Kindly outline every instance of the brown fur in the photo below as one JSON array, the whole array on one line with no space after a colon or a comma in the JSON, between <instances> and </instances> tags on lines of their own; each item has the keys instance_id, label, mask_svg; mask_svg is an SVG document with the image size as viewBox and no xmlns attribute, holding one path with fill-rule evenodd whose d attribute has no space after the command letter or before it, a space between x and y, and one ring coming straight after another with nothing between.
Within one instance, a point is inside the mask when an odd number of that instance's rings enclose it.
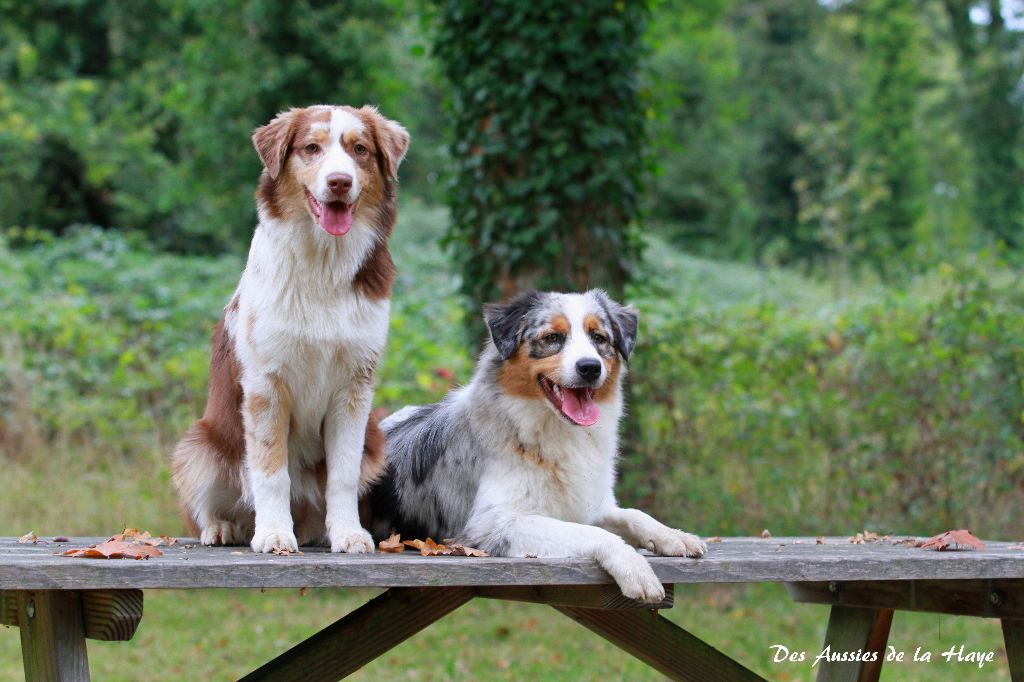
<instances>
[{"instance_id":1,"label":"brown fur","mask_svg":"<svg viewBox=\"0 0 1024 682\"><path fill-rule=\"evenodd\" d=\"M557 461L545 459L538 448L528 447L517 441L515 444L515 450L524 460L546 472L547 475L550 480L560 492L564 493L566 489L561 476L561 470Z\"/></svg>"},{"instance_id":2,"label":"brown fur","mask_svg":"<svg viewBox=\"0 0 1024 682\"><path fill-rule=\"evenodd\" d=\"M507 394L519 397L530 398L543 398L543 391L537 381L541 375L552 376L559 372L561 359L558 354L538 359L530 358L528 351L528 347L525 343L520 346L515 355L503 364L497 375L497 380L499 384Z\"/></svg>"}]
</instances>

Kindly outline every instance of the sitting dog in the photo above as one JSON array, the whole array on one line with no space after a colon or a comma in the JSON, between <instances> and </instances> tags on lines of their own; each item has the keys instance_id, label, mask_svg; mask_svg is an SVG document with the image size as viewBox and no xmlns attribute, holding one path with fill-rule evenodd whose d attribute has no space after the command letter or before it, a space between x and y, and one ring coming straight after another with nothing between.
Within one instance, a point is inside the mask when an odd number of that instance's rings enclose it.
<instances>
[{"instance_id":1,"label":"sitting dog","mask_svg":"<svg viewBox=\"0 0 1024 682\"><path fill-rule=\"evenodd\" d=\"M527 292L505 305L488 307L484 316L491 334L470 383L434 405L405 407L381 423L387 438L385 475L371 490L369 501L374 534L381 538L393 529L412 537L454 538L498 556L587 557L595 559L616 581L625 596L647 602L663 600L664 588L636 546L663 555L700 557L707 547L697 536L667 527L639 510L619 508L613 493L619 422L623 412L622 379L637 333L637 311L612 301L600 289L581 294Z\"/></svg>"},{"instance_id":2,"label":"sitting dog","mask_svg":"<svg viewBox=\"0 0 1024 682\"><path fill-rule=\"evenodd\" d=\"M407 130L370 107L316 106L286 111L255 131L252 139L264 166L256 195L259 219L241 280L213 334L209 395L204 415L181 440L173 455L173 481L181 500L186 522L204 544L250 543L255 553L297 549L298 544L329 543L332 551L372 552L375 546L358 517L358 493L383 471L383 435L370 416L374 371L385 345L394 267L386 244L396 218L395 175L409 143Z\"/></svg>"}]
</instances>

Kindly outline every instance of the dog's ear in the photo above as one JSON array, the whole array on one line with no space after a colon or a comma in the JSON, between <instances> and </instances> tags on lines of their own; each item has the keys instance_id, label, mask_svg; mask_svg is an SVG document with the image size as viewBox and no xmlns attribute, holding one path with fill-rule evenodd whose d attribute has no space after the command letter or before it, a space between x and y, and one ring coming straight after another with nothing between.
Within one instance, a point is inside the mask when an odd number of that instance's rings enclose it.
<instances>
[{"instance_id":1,"label":"dog's ear","mask_svg":"<svg viewBox=\"0 0 1024 682\"><path fill-rule=\"evenodd\" d=\"M502 360L508 360L515 354L521 343L525 329L525 318L529 311L536 306L540 299L540 294L534 290L519 295L506 304L488 304L484 310L484 318L490 333L491 339Z\"/></svg>"},{"instance_id":2,"label":"dog's ear","mask_svg":"<svg viewBox=\"0 0 1024 682\"><path fill-rule=\"evenodd\" d=\"M252 137L253 143L261 159L271 178L276 180L283 167L293 140L299 110L292 109L280 113L267 124L255 130Z\"/></svg>"},{"instance_id":3,"label":"dog's ear","mask_svg":"<svg viewBox=\"0 0 1024 682\"><path fill-rule=\"evenodd\" d=\"M360 110L373 120L378 146L381 153L382 171L389 179L396 179L398 168L405 156L410 142L409 132L400 124L381 115L375 107L367 105Z\"/></svg>"},{"instance_id":4,"label":"dog's ear","mask_svg":"<svg viewBox=\"0 0 1024 682\"><path fill-rule=\"evenodd\" d=\"M612 300L603 290L593 289L592 293L604 309L612 325L613 345L622 356L624 360L628 360L635 346L638 328L638 311L632 304L624 306Z\"/></svg>"}]
</instances>

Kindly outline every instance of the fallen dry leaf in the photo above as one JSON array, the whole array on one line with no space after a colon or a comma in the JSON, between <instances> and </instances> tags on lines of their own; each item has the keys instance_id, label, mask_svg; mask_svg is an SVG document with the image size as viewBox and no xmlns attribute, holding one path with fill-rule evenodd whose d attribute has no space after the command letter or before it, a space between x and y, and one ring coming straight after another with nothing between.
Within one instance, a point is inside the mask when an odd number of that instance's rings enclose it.
<instances>
[{"instance_id":1,"label":"fallen dry leaf","mask_svg":"<svg viewBox=\"0 0 1024 682\"><path fill-rule=\"evenodd\" d=\"M55 536L52 541L55 543L65 543L70 542L70 538L66 536Z\"/></svg>"},{"instance_id":2,"label":"fallen dry leaf","mask_svg":"<svg viewBox=\"0 0 1024 682\"><path fill-rule=\"evenodd\" d=\"M378 547L381 552L390 553L399 553L403 552L405 548L404 544L401 540L401 536L397 533L393 533L386 539L379 542Z\"/></svg>"},{"instance_id":3,"label":"fallen dry leaf","mask_svg":"<svg viewBox=\"0 0 1024 682\"><path fill-rule=\"evenodd\" d=\"M271 554L278 556L304 556L303 552L299 551L293 551L283 548L275 547L271 550Z\"/></svg>"},{"instance_id":4,"label":"fallen dry leaf","mask_svg":"<svg viewBox=\"0 0 1024 682\"><path fill-rule=\"evenodd\" d=\"M817 545L821 545L825 544L824 537L822 536L818 536L817 538L816 536L815 544Z\"/></svg>"},{"instance_id":5,"label":"fallen dry leaf","mask_svg":"<svg viewBox=\"0 0 1024 682\"><path fill-rule=\"evenodd\" d=\"M1008 549L1017 551L1024 550L1024 544L1018 544L1016 545L1012 545L1007 548Z\"/></svg>"},{"instance_id":6,"label":"fallen dry leaf","mask_svg":"<svg viewBox=\"0 0 1024 682\"><path fill-rule=\"evenodd\" d=\"M764 529L761 534L762 539L770 539L772 536L771 532L767 529Z\"/></svg>"},{"instance_id":7,"label":"fallen dry leaf","mask_svg":"<svg viewBox=\"0 0 1024 682\"><path fill-rule=\"evenodd\" d=\"M25 544L30 543L34 544L38 542L38 538L33 531L29 531L29 532L22 536L16 542L20 544Z\"/></svg>"},{"instance_id":8,"label":"fallen dry leaf","mask_svg":"<svg viewBox=\"0 0 1024 682\"><path fill-rule=\"evenodd\" d=\"M403 541L403 544L419 550L422 556L429 556L448 555L452 554L452 549L446 545L437 543L433 539L428 537L425 541L416 539L416 540Z\"/></svg>"},{"instance_id":9,"label":"fallen dry leaf","mask_svg":"<svg viewBox=\"0 0 1024 682\"><path fill-rule=\"evenodd\" d=\"M982 550L985 546L983 542L971 534L969 530L963 529L948 531L932 537L919 546L923 549L934 549L938 551L948 551L946 550L958 551L972 549Z\"/></svg>"},{"instance_id":10,"label":"fallen dry leaf","mask_svg":"<svg viewBox=\"0 0 1024 682\"><path fill-rule=\"evenodd\" d=\"M162 556L162 552L154 547L141 543L137 543L115 539L119 536L115 536L107 541L83 548L70 549L64 552L63 556L78 558L120 559L120 558L143 559Z\"/></svg>"},{"instance_id":11,"label":"fallen dry leaf","mask_svg":"<svg viewBox=\"0 0 1024 682\"><path fill-rule=\"evenodd\" d=\"M465 546L457 543L450 545L453 555L475 557L486 557L490 555L481 549Z\"/></svg>"},{"instance_id":12,"label":"fallen dry leaf","mask_svg":"<svg viewBox=\"0 0 1024 682\"><path fill-rule=\"evenodd\" d=\"M309 587L301 587L299 591L299 596L302 597L306 596L308 592Z\"/></svg>"},{"instance_id":13,"label":"fallen dry leaf","mask_svg":"<svg viewBox=\"0 0 1024 682\"><path fill-rule=\"evenodd\" d=\"M707 542L715 543L719 543L723 541L722 540L720 536L715 536L707 538Z\"/></svg>"},{"instance_id":14,"label":"fallen dry leaf","mask_svg":"<svg viewBox=\"0 0 1024 682\"><path fill-rule=\"evenodd\" d=\"M178 542L178 538L174 538L164 535L160 535L159 538L163 539L167 546L174 546Z\"/></svg>"}]
</instances>

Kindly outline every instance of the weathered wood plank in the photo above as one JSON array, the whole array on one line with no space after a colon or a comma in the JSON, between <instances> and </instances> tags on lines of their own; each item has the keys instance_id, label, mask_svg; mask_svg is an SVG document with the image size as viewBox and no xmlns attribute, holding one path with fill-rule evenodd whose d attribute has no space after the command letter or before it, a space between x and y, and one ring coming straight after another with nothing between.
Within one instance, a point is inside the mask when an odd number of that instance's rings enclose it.
<instances>
[{"instance_id":1,"label":"weathered wood plank","mask_svg":"<svg viewBox=\"0 0 1024 682\"><path fill-rule=\"evenodd\" d=\"M17 607L17 593L13 591L0 591L0 625L14 626L18 626Z\"/></svg>"},{"instance_id":2,"label":"weathered wood plank","mask_svg":"<svg viewBox=\"0 0 1024 682\"><path fill-rule=\"evenodd\" d=\"M333 682L354 672L390 649L456 609L474 597L472 588L443 588L398 588L389 590L245 677L243 682L262 680L277 682Z\"/></svg>"},{"instance_id":3,"label":"weathered wood plank","mask_svg":"<svg viewBox=\"0 0 1024 682\"><path fill-rule=\"evenodd\" d=\"M143 592L139 590L86 590L77 593L80 600L84 620L83 625L86 638L101 641L128 641L133 637L143 615ZM18 626L18 593L14 591L0 591L0 625Z\"/></svg>"},{"instance_id":4,"label":"weathered wood plank","mask_svg":"<svg viewBox=\"0 0 1024 682\"><path fill-rule=\"evenodd\" d=\"M605 610L555 606L557 610L673 679L700 682L711 680L725 682L762 680L764 679L652 610Z\"/></svg>"},{"instance_id":5,"label":"weathered wood plank","mask_svg":"<svg viewBox=\"0 0 1024 682\"><path fill-rule=\"evenodd\" d=\"M1007 655L1009 668L1012 682L1024 682L1024 621L1018 620L1002 620L1002 628Z\"/></svg>"},{"instance_id":6,"label":"weathered wood plank","mask_svg":"<svg viewBox=\"0 0 1024 682\"><path fill-rule=\"evenodd\" d=\"M787 583L787 587L794 601L855 607L891 609L1010 619L1024 619L1024 580L946 580L942 581L884 581Z\"/></svg>"},{"instance_id":7,"label":"weathered wood plank","mask_svg":"<svg viewBox=\"0 0 1024 682\"><path fill-rule=\"evenodd\" d=\"M48 591L18 592L18 612L25 677L27 682L59 681L76 682L90 680L82 612L78 594L74 592Z\"/></svg>"},{"instance_id":8,"label":"weathered wood plank","mask_svg":"<svg viewBox=\"0 0 1024 682\"><path fill-rule=\"evenodd\" d=\"M68 545L17 545L12 538L0 539L0 589L110 589L252 587L326 587L465 586L607 584L612 579L592 561L580 559L534 559L446 557L422 557L416 553L359 555L332 554L321 548L304 548L303 556L256 555L243 547L211 548L192 546L161 547L164 556L146 561L73 559L52 554L56 551L93 542L97 538L75 538ZM1011 579L1024 577L1024 551L1010 549L1009 543L990 542L983 552L936 552L888 544L853 545L844 540L815 545L813 540L729 538L712 544L705 559L650 557L651 565L663 583L797 582L818 581Z\"/></svg>"},{"instance_id":9,"label":"weathered wood plank","mask_svg":"<svg viewBox=\"0 0 1024 682\"><path fill-rule=\"evenodd\" d=\"M843 661L823 661L819 663L818 682L875 682L879 679L894 611L886 609L878 610L841 606L833 606L831 612L823 649L830 654L846 655L851 654L857 655L861 660Z\"/></svg>"},{"instance_id":10,"label":"weathered wood plank","mask_svg":"<svg viewBox=\"0 0 1024 682\"><path fill-rule=\"evenodd\" d=\"M104 641L127 641L132 639L139 625L143 615L143 592L139 590L85 590L80 593L84 622L85 637L89 639Z\"/></svg>"},{"instance_id":11,"label":"weathered wood plank","mask_svg":"<svg viewBox=\"0 0 1024 682\"><path fill-rule=\"evenodd\" d=\"M478 597L524 602L598 609L668 609L673 607L673 585L665 585L666 595L662 601L656 604L648 604L625 597L615 584L607 585L563 586L498 586L477 588L476 593Z\"/></svg>"}]
</instances>

